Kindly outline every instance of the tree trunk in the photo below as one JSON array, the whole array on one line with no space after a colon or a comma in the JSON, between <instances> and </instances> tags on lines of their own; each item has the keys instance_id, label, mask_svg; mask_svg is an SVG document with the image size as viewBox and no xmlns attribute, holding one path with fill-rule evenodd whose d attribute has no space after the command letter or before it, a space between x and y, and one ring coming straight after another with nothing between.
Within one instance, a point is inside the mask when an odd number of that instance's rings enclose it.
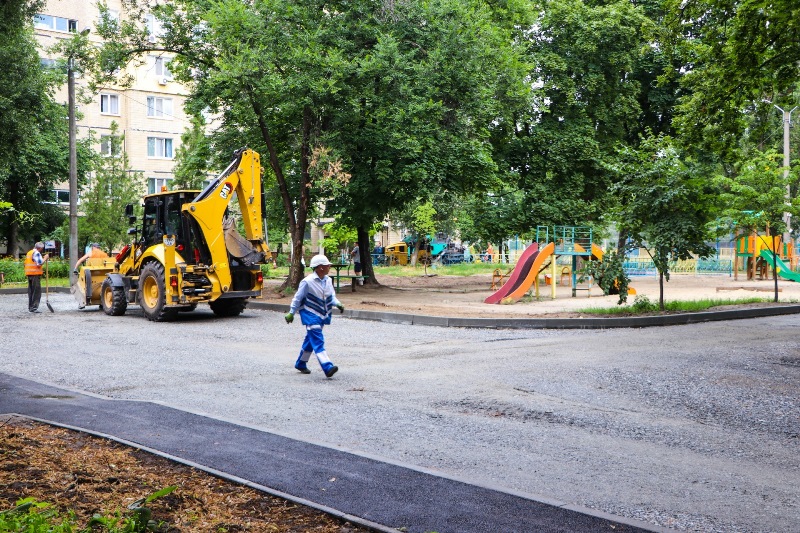
<instances>
[{"instance_id":1,"label":"tree trunk","mask_svg":"<svg viewBox=\"0 0 800 533\"><path fill-rule=\"evenodd\" d=\"M664 300L664 276L663 272L659 271L659 308L662 313L665 309Z\"/></svg>"},{"instance_id":2,"label":"tree trunk","mask_svg":"<svg viewBox=\"0 0 800 533\"><path fill-rule=\"evenodd\" d=\"M16 217L12 212L12 220L9 226L7 244L7 252L13 259L17 260L19 257L19 247L18 236L19 226Z\"/></svg>"},{"instance_id":3,"label":"tree trunk","mask_svg":"<svg viewBox=\"0 0 800 533\"><path fill-rule=\"evenodd\" d=\"M363 268L362 275L366 277L366 282L371 284L380 285L375 276L372 259L370 251L370 242L368 229L360 225L357 229L359 250L361 258L362 270Z\"/></svg>"},{"instance_id":4,"label":"tree trunk","mask_svg":"<svg viewBox=\"0 0 800 533\"><path fill-rule=\"evenodd\" d=\"M418 261L419 254L422 243L424 239L421 235L417 235L414 248L414 252L411 257L411 261L410 262L411 266L416 266Z\"/></svg>"},{"instance_id":5,"label":"tree trunk","mask_svg":"<svg viewBox=\"0 0 800 533\"><path fill-rule=\"evenodd\" d=\"M256 116L261 135L267 147L270 166L275 174L288 220L289 230L292 240L292 260L287 280L280 286L279 291L289 288L296 289L304 276L304 271L301 261L303 254L303 243L307 221L308 209L310 202L310 188L309 164L310 150L309 146L312 121L311 108L305 107L303 112L301 158L300 194L296 206L291 196L264 115L261 104L253 95L252 88L246 88L254 112Z\"/></svg>"},{"instance_id":6,"label":"tree trunk","mask_svg":"<svg viewBox=\"0 0 800 533\"><path fill-rule=\"evenodd\" d=\"M624 258L626 250L625 250L627 239L627 232L623 229L619 231L617 243L617 250Z\"/></svg>"}]
</instances>

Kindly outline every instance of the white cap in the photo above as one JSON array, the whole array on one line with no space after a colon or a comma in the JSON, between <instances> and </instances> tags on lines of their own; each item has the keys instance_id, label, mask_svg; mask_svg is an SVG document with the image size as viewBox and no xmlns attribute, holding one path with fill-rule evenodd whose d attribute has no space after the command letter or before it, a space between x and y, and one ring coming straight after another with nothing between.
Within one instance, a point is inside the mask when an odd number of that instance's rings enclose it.
<instances>
[{"instance_id":1,"label":"white cap","mask_svg":"<svg viewBox=\"0 0 800 533\"><path fill-rule=\"evenodd\" d=\"M316 255L311 259L310 266L313 270L319 266L331 265L331 263L325 255Z\"/></svg>"}]
</instances>

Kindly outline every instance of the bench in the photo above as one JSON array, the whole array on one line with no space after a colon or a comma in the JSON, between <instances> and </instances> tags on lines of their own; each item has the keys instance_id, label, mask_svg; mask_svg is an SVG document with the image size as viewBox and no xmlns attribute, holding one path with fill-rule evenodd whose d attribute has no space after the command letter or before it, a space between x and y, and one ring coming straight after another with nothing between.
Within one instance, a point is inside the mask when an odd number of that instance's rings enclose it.
<instances>
[{"instance_id":1,"label":"bench","mask_svg":"<svg viewBox=\"0 0 800 533\"><path fill-rule=\"evenodd\" d=\"M356 292L356 286L359 280L362 281L366 279L366 276L360 275L339 274L331 276L335 281L335 288L336 292L340 292L340 279L347 279L351 280L351 288L352 292Z\"/></svg>"}]
</instances>

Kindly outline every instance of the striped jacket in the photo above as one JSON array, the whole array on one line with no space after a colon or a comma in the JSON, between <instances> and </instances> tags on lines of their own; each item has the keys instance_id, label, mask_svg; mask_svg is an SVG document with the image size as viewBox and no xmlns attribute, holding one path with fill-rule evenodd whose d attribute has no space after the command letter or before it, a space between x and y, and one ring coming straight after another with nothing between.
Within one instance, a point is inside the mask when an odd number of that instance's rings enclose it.
<instances>
[{"instance_id":1,"label":"striped jacket","mask_svg":"<svg viewBox=\"0 0 800 533\"><path fill-rule=\"evenodd\" d=\"M315 271L300 282L299 286L290 306L290 312L294 314L299 310L302 323L306 325L325 325L330 324L333 307L342 304L336 297L331 279L327 276L319 278Z\"/></svg>"}]
</instances>

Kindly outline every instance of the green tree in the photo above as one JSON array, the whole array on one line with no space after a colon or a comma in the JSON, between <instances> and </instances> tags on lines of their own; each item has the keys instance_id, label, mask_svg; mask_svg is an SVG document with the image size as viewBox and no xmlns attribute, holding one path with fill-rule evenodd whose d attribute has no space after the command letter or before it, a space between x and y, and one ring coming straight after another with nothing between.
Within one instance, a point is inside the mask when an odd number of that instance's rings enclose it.
<instances>
[{"instance_id":1,"label":"green tree","mask_svg":"<svg viewBox=\"0 0 800 533\"><path fill-rule=\"evenodd\" d=\"M206 125L202 115L198 117L193 117L191 121L191 128L187 128L181 136L181 142L175 153L175 164L173 171L175 187L186 189L200 189L209 177L210 167L212 156L210 142L206 135Z\"/></svg>"},{"instance_id":2,"label":"green tree","mask_svg":"<svg viewBox=\"0 0 800 533\"><path fill-rule=\"evenodd\" d=\"M524 225L529 230L539 225L581 225L600 220L616 201L609 191L615 175L607 169L617 158L616 148L621 144L635 146L645 122L668 107L668 102L654 110L648 107L646 116L639 102L647 101L648 91L644 84L651 83L662 64L651 58L652 67L645 63L654 25L637 4L622 0L607 2L585 2L578 0L546 0L539 3L539 15L532 28L525 34L534 92L528 108L495 125L492 132L498 161L503 161L503 187L519 190L525 197L519 201L526 206ZM648 68L655 69L656 73L645 72Z\"/></svg>"},{"instance_id":3,"label":"green tree","mask_svg":"<svg viewBox=\"0 0 800 533\"><path fill-rule=\"evenodd\" d=\"M747 123L743 111L765 99L783 105L785 98L790 98L800 82L800 43L796 37L800 30L800 6L794 0L778 0L770 2L747 2L740 0L703 0L689 2L670 0L666 4L671 14L670 21L676 45L684 49L682 55L688 59L682 84L685 91L676 120L678 130L687 145L692 144L735 158L735 149Z\"/></svg>"},{"instance_id":4,"label":"green tree","mask_svg":"<svg viewBox=\"0 0 800 533\"><path fill-rule=\"evenodd\" d=\"M797 215L800 202L795 198L787 202L787 187L798 182L796 173L789 173L785 176L781 155L772 150L763 152L755 150L747 158L736 165L734 172L727 174L718 174L715 178L715 182L720 189L720 202L726 206L722 214L730 223L729 227L736 232L742 231L747 234L768 231L773 237L773 249L778 251L782 240L781 234L788 230L784 214ZM774 254L772 263L775 286L774 300L778 301L777 260L778 254Z\"/></svg>"},{"instance_id":5,"label":"green tree","mask_svg":"<svg viewBox=\"0 0 800 533\"><path fill-rule=\"evenodd\" d=\"M0 5L0 63L3 67L0 77L0 197L14 206L0 215L0 236L6 242L9 255L18 256L21 240L37 240L60 224L63 215L50 196L55 184L66 179L68 168L67 148L68 138L65 108L52 99L54 87L63 77L62 72L42 68L33 34L33 15L40 10L42 2L18 0L10 0ZM88 165L82 164L78 170L82 176ZM87 145L79 145L82 155L86 154Z\"/></svg>"},{"instance_id":6,"label":"green tree","mask_svg":"<svg viewBox=\"0 0 800 533\"><path fill-rule=\"evenodd\" d=\"M488 194L477 194L470 197L464 204L463 212L458 218L460 234L465 241L482 243L481 249L485 247L485 243L498 243L498 253L502 255L504 251L504 241L516 235L521 235L532 233L527 226L528 214L525 204L526 196L520 191L509 188Z\"/></svg>"},{"instance_id":7,"label":"green tree","mask_svg":"<svg viewBox=\"0 0 800 533\"><path fill-rule=\"evenodd\" d=\"M85 245L91 242L99 242L106 250L112 250L126 241L129 222L125 216L125 205L130 204L138 205L144 185L144 179L141 173L131 171L127 155L123 149L124 143L124 135L119 134L118 124L112 121L108 143L108 155L100 155L95 158L94 175L82 193L81 208L85 215L79 219L79 245Z\"/></svg>"},{"instance_id":8,"label":"green tree","mask_svg":"<svg viewBox=\"0 0 800 533\"><path fill-rule=\"evenodd\" d=\"M701 257L706 257L714 253L714 248L708 244L713 238L710 229L710 223L715 217L715 205L716 191L695 167L682 158L672 139L663 136L644 138L639 149L625 148L621 151L617 182L611 189L620 198L620 206L614 215L620 227L629 237L632 247L643 247L648 251L659 273L659 308L664 311L664 282L669 280L669 263L674 260L691 258L695 254Z\"/></svg>"},{"instance_id":9,"label":"green tree","mask_svg":"<svg viewBox=\"0 0 800 533\"><path fill-rule=\"evenodd\" d=\"M106 49L102 63L108 67L145 50L159 49L179 53L172 70L182 81L191 82L190 109L196 113L206 108L220 115L222 124L212 139L218 153L246 143L264 154L279 193L292 239L294 260L287 284L297 286L303 273L299 262L306 223L321 202L328 199L326 186L313 175L312 154L327 149L331 160L341 160L339 177L351 176L348 184L328 207L342 216L344 223L358 228L361 250L369 250L368 234L373 222L421 192L470 188L494 173L487 127L496 116L497 96L522 91L523 69L515 76L502 65L514 65L509 31L499 31L493 19L500 12L479 1L444 0L377 3L365 0L332 2L271 0L249 3L227 0L212 3L178 0L152 8L166 30L157 43L150 43L142 23L148 4L126 1L129 18L104 35L115 40Z\"/></svg>"},{"instance_id":10,"label":"green tree","mask_svg":"<svg viewBox=\"0 0 800 533\"><path fill-rule=\"evenodd\" d=\"M527 93L523 80L529 69L515 44L515 29L526 20L526 11L516 2L493 4L480 1L445 1L388 3L365 20L357 10L349 10L344 18L342 35L347 41L352 60L352 77L344 89L345 105L333 118L332 129L336 134L330 141L350 164L351 182L332 205L349 223L358 228L360 249L368 250L367 229L390 213L408 212L431 201L441 213L440 205L452 204L454 199L479 188L485 191L498 175L490 141L490 126L506 114L508 105L521 105ZM371 265L365 263L365 275L372 276ZM439 214L437 224L446 218Z\"/></svg>"}]
</instances>

